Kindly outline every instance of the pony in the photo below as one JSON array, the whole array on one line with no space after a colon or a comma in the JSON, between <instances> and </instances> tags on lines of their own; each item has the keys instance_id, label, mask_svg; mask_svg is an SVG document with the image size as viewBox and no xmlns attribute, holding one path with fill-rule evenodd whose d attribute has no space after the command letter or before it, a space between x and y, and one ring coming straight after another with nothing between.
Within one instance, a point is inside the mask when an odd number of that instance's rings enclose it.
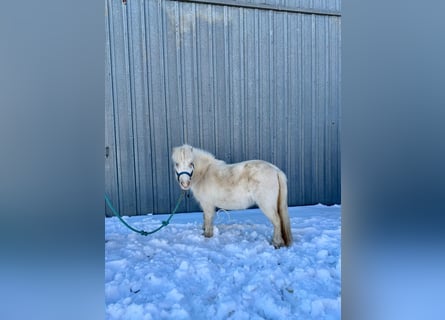
<instances>
[{"instance_id":1,"label":"pony","mask_svg":"<svg viewBox=\"0 0 445 320\"><path fill-rule=\"evenodd\" d=\"M203 228L205 237L213 237L213 222L216 208L228 210L240 210L248 208L256 204L270 221L274 227L272 245L277 249L284 246L290 247L293 241L287 203L287 179L285 174L276 166L268 162L260 160L251 160L227 165L224 161L217 159L209 152L185 144L178 147L174 147L172 151L172 158L177 180L181 189L186 190L191 190L203 211Z\"/></svg>"}]
</instances>

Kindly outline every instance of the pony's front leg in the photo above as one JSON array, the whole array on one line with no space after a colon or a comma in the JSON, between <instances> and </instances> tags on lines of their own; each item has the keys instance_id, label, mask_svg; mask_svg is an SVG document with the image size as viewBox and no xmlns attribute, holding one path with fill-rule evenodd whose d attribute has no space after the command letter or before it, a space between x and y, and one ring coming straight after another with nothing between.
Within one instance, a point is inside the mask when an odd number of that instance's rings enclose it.
<instances>
[{"instance_id":1,"label":"pony's front leg","mask_svg":"<svg viewBox=\"0 0 445 320\"><path fill-rule=\"evenodd\" d=\"M215 213L215 207L211 206L208 206L204 207L203 205L204 229L204 236L207 237L212 237L213 235L213 221Z\"/></svg>"}]
</instances>

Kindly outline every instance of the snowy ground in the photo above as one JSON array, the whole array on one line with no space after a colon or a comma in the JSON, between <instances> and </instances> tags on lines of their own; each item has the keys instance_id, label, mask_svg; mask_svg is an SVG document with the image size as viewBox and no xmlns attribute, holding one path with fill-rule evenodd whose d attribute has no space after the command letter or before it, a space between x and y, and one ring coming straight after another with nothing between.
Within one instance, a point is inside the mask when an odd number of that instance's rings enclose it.
<instances>
[{"instance_id":1,"label":"snowy ground","mask_svg":"<svg viewBox=\"0 0 445 320\"><path fill-rule=\"evenodd\" d=\"M294 238L293 247L276 250L270 245L272 226L259 209L225 212L221 210L215 218L214 237L207 239L202 236L202 213L176 214L168 226L157 233L144 237L129 230L114 217L105 219L105 287L106 319L322 319L340 319L341 311L341 207L316 205L289 208ZM168 217L160 214L125 218L134 227L149 231L157 227Z\"/></svg>"}]
</instances>

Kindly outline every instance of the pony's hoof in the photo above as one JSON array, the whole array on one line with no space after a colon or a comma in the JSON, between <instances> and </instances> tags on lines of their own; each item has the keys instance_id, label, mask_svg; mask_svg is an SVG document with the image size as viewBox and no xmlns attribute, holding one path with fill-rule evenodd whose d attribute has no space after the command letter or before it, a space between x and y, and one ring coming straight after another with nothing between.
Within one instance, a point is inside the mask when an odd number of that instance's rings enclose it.
<instances>
[{"instance_id":1,"label":"pony's hoof","mask_svg":"<svg viewBox=\"0 0 445 320\"><path fill-rule=\"evenodd\" d=\"M275 249L280 249L280 248L285 246L284 242L278 243L272 242L272 246L273 245Z\"/></svg>"},{"instance_id":2,"label":"pony's hoof","mask_svg":"<svg viewBox=\"0 0 445 320\"><path fill-rule=\"evenodd\" d=\"M204 235L206 238L210 238L213 237L213 233L204 233Z\"/></svg>"}]
</instances>

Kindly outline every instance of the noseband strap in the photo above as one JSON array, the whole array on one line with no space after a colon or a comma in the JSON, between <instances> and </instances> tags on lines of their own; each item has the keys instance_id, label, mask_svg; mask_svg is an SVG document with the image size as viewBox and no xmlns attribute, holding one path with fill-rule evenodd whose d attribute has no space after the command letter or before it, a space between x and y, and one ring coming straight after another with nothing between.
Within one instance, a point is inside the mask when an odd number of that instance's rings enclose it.
<instances>
[{"instance_id":1,"label":"noseband strap","mask_svg":"<svg viewBox=\"0 0 445 320\"><path fill-rule=\"evenodd\" d=\"M184 174L189 176L191 178L193 174L193 169L191 172L183 171L178 173L176 170L177 179L179 182L180 176Z\"/></svg>"}]
</instances>

